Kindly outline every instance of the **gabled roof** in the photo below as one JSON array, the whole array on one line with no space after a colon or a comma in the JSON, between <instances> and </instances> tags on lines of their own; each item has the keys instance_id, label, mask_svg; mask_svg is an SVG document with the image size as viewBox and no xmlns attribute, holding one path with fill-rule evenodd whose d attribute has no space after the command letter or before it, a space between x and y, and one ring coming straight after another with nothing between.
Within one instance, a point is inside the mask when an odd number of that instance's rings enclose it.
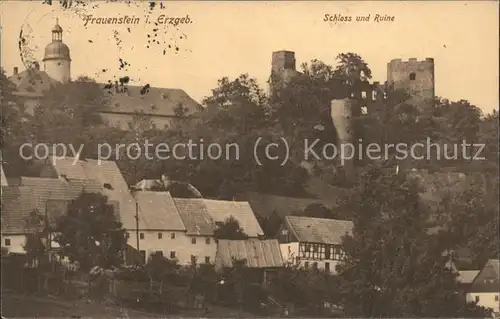
<instances>
[{"instance_id":1,"label":"gabled roof","mask_svg":"<svg viewBox=\"0 0 500 319\"><path fill-rule=\"evenodd\" d=\"M299 242L319 243L340 245L342 242L342 238L344 235L352 233L353 223L348 221L298 216L286 216L285 221L295 235Z\"/></svg>"},{"instance_id":2,"label":"gabled roof","mask_svg":"<svg viewBox=\"0 0 500 319\"><path fill-rule=\"evenodd\" d=\"M132 193L138 203L139 213L139 229L152 230L161 230L184 231L186 228L182 221L172 198L168 192L139 191Z\"/></svg>"},{"instance_id":3,"label":"gabled roof","mask_svg":"<svg viewBox=\"0 0 500 319\"><path fill-rule=\"evenodd\" d=\"M180 216L186 228L188 235L192 235L211 236L214 234L214 224L211 217L208 213L202 199L195 199L175 198L174 201Z\"/></svg>"},{"instance_id":4,"label":"gabled roof","mask_svg":"<svg viewBox=\"0 0 500 319\"><path fill-rule=\"evenodd\" d=\"M253 238L255 239L239 240L219 240L217 250L215 262L216 268L220 269L233 266L233 258L237 260L247 259L246 266L250 268L262 268L283 267L284 263L278 241L276 239L266 240L261 240Z\"/></svg>"},{"instance_id":5,"label":"gabled roof","mask_svg":"<svg viewBox=\"0 0 500 319\"><path fill-rule=\"evenodd\" d=\"M304 211L305 208L312 204L321 204L328 208L334 207L336 205L331 201L327 201L319 199L289 197L258 193L254 192L249 192L245 194L245 198L248 202L255 213L263 217L271 216L275 212L282 217L295 214Z\"/></svg>"},{"instance_id":6,"label":"gabled roof","mask_svg":"<svg viewBox=\"0 0 500 319\"><path fill-rule=\"evenodd\" d=\"M9 76L9 80L16 85L17 89L16 95L25 95L35 97L41 97L48 91L53 87L59 83L55 80L50 77L46 72L39 70L35 68L30 68L10 77Z\"/></svg>"},{"instance_id":7,"label":"gabled roof","mask_svg":"<svg viewBox=\"0 0 500 319\"><path fill-rule=\"evenodd\" d=\"M256 237L264 235L264 233L249 203L247 202L227 201L203 199L205 205L208 213L214 222L223 222L232 216L238 221L240 226L249 237Z\"/></svg>"},{"instance_id":8,"label":"gabled roof","mask_svg":"<svg viewBox=\"0 0 500 319\"><path fill-rule=\"evenodd\" d=\"M479 273L481 271L477 270L466 270L464 271L459 271L458 274L457 280L462 284L471 284Z\"/></svg>"},{"instance_id":9,"label":"gabled roof","mask_svg":"<svg viewBox=\"0 0 500 319\"><path fill-rule=\"evenodd\" d=\"M106 93L110 96L110 104L108 108L102 110L103 113L111 113L132 114L136 112L143 112L150 115L172 117L176 115L175 110L181 105L186 111L185 115L192 115L202 110L202 106L194 100L182 89L148 87L127 85L126 92L117 93L115 87L108 89L104 89ZM102 84L103 88L107 84Z\"/></svg>"},{"instance_id":10,"label":"gabled roof","mask_svg":"<svg viewBox=\"0 0 500 319\"><path fill-rule=\"evenodd\" d=\"M66 212L66 209L69 202L77 198L82 192L95 193L102 193L102 189L96 180L68 180L52 178L26 177L20 177L20 186L31 188L31 195L34 199L36 208L39 212L47 212L51 222L55 222L56 219Z\"/></svg>"},{"instance_id":11,"label":"gabled roof","mask_svg":"<svg viewBox=\"0 0 500 319\"><path fill-rule=\"evenodd\" d=\"M500 260L496 259L490 259L481 270L474 280L470 288L470 292L495 292L500 293Z\"/></svg>"},{"instance_id":12,"label":"gabled roof","mask_svg":"<svg viewBox=\"0 0 500 319\"><path fill-rule=\"evenodd\" d=\"M32 211L36 208L36 204L34 196L32 194L32 189L28 187L10 186L2 186L1 211L1 228L2 234L23 234L26 224L26 219Z\"/></svg>"},{"instance_id":13,"label":"gabled roof","mask_svg":"<svg viewBox=\"0 0 500 319\"><path fill-rule=\"evenodd\" d=\"M87 179L96 180L103 188L103 194L108 197L109 203L114 205L117 214L125 229L136 229L136 223L135 219L136 211L136 203L120 170L114 161L95 160L93 159L78 160L68 157L63 159L55 158L55 165L51 159L52 167L57 175L72 179ZM139 215L140 224L146 222L141 220L141 215Z\"/></svg>"}]
</instances>

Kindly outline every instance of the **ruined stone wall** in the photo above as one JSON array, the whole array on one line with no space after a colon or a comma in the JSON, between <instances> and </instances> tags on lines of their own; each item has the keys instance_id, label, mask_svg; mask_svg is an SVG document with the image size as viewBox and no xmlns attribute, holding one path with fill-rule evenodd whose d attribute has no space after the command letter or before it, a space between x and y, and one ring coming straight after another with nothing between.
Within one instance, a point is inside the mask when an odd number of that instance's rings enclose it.
<instances>
[{"instance_id":1,"label":"ruined stone wall","mask_svg":"<svg viewBox=\"0 0 500 319\"><path fill-rule=\"evenodd\" d=\"M416 105L429 103L434 100L435 94L434 59L430 58L420 61L414 58L411 58L407 61L402 61L402 59L395 59L389 62L387 66L387 81L388 87L392 90L397 90L401 89L406 91L411 97L410 102Z\"/></svg>"}]
</instances>

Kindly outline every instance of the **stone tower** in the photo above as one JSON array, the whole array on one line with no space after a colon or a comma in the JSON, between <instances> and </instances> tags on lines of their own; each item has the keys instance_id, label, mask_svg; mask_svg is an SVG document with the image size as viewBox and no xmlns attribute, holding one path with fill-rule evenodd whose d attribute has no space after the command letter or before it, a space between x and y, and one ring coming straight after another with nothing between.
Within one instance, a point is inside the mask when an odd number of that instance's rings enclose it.
<instances>
[{"instance_id":1,"label":"stone tower","mask_svg":"<svg viewBox=\"0 0 500 319\"><path fill-rule=\"evenodd\" d=\"M52 42L48 44L45 48L45 52L43 61L44 63L44 71L53 79L62 83L66 83L70 81L71 77L71 64L70 51L67 45L62 42L62 36L63 30L57 21L55 25L52 30Z\"/></svg>"},{"instance_id":2,"label":"stone tower","mask_svg":"<svg viewBox=\"0 0 500 319\"><path fill-rule=\"evenodd\" d=\"M423 106L433 102L435 95L434 58L428 58L420 62L416 58L411 58L407 61L403 61L400 59L395 59L388 63L387 68L387 83L389 89L393 90L404 89L410 96L410 103L419 106Z\"/></svg>"},{"instance_id":3,"label":"stone tower","mask_svg":"<svg viewBox=\"0 0 500 319\"><path fill-rule=\"evenodd\" d=\"M277 51L272 53L271 76L269 82L269 91L273 92L274 88L281 85L285 85L295 76L299 74L296 70L295 52L291 51Z\"/></svg>"},{"instance_id":4,"label":"stone tower","mask_svg":"<svg viewBox=\"0 0 500 319\"><path fill-rule=\"evenodd\" d=\"M335 99L331 101L330 110L331 118L338 136L337 145L338 155L344 170L346 179L349 181L353 181L355 174L355 151L352 147L354 144L354 138L352 122L353 120L353 111L359 106L357 100L348 98L343 99Z\"/></svg>"}]
</instances>

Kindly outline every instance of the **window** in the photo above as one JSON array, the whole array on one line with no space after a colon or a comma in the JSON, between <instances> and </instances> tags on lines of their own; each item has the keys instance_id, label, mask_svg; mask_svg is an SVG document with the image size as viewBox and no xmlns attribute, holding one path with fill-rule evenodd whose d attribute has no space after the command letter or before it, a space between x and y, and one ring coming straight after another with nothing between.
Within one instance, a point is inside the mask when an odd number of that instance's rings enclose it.
<instances>
[{"instance_id":1,"label":"window","mask_svg":"<svg viewBox=\"0 0 500 319\"><path fill-rule=\"evenodd\" d=\"M158 239L162 239L163 238L163 234L162 233L158 233Z\"/></svg>"},{"instance_id":2,"label":"window","mask_svg":"<svg viewBox=\"0 0 500 319\"><path fill-rule=\"evenodd\" d=\"M475 301L476 303L479 302L479 296L475 296Z\"/></svg>"},{"instance_id":3,"label":"window","mask_svg":"<svg viewBox=\"0 0 500 319\"><path fill-rule=\"evenodd\" d=\"M4 239L5 246L10 246L11 244L11 239L9 238L5 238L5 241Z\"/></svg>"},{"instance_id":4,"label":"window","mask_svg":"<svg viewBox=\"0 0 500 319\"><path fill-rule=\"evenodd\" d=\"M130 233L128 232L127 231L125 235L126 239L129 239L130 237Z\"/></svg>"},{"instance_id":5,"label":"window","mask_svg":"<svg viewBox=\"0 0 500 319\"><path fill-rule=\"evenodd\" d=\"M196 244L196 238L192 238L192 244Z\"/></svg>"},{"instance_id":6,"label":"window","mask_svg":"<svg viewBox=\"0 0 500 319\"><path fill-rule=\"evenodd\" d=\"M304 268L307 269L309 268L309 262L305 262L304 264Z\"/></svg>"},{"instance_id":7,"label":"window","mask_svg":"<svg viewBox=\"0 0 500 319\"><path fill-rule=\"evenodd\" d=\"M413 71L411 74L410 72L409 79L412 81L416 79L416 75Z\"/></svg>"},{"instance_id":8,"label":"window","mask_svg":"<svg viewBox=\"0 0 500 319\"><path fill-rule=\"evenodd\" d=\"M206 238L206 244L210 244L210 238Z\"/></svg>"},{"instance_id":9,"label":"window","mask_svg":"<svg viewBox=\"0 0 500 319\"><path fill-rule=\"evenodd\" d=\"M140 239L143 240L144 238L144 233L140 233Z\"/></svg>"},{"instance_id":10,"label":"window","mask_svg":"<svg viewBox=\"0 0 500 319\"><path fill-rule=\"evenodd\" d=\"M207 256L205 258L205 263L208 264L210 263L210 258L211 257Z\"/></svg>"},{"instance_id":11,"label":"window","mask_svg":"<svg viewBox=\"0 0 500 319\"><path fill-rule=\"evenodd\" d=\"M318 264L319 263L315 262L314 261L312 269L313 268L315 270L319 269L318 268Z\"/></svg>"},{"instance_id":12,"label":"window","mask_svg":"<svg viewBox=\"0 0 500 319\"><path fill-rule=\"evenodd\" d=\"M372 99L375 100L377 99L377 91L373 90L372 93Z\"/></svg>"},{"instance_id":13,"label":"window","mask_svg":"<svg viewBox=\"0 0 500 319\"><path fill-rule=\"evenodd\" d=\"M171 251L170 253L170 257L171 259L175 259L176 257L176 252L175 251Z\"/></svg>"},{"instance_id":14,"label":"window","mask_svg":"<svg viewBox=\"0 0 500 319\"><path fill-rule=\"evenodd\" d=\"M331 263L327 262L325 264L325 270L328 274L330 271L330 264Z\"/></svg>"},{"instance_id":15,"label":"window","mask_svg":"<svg viewBox=\"0 0 500 319\"><path fill-rule=\"evenodd\" d=\"M499 295L495 295L495 301L499 301Z\"/></svg>"},{"instance_id":16,"label":"window","mask_svg":"<svg viewBox=\"0 0 500 319\"><path fill-rule=\"evenodd\" d=\"M362 99L366 99L367 97L367 92L366 91L362 91L361 94Z\"/></svg>"},{"instance_id":17,"label":"window","mask_svg":"<svg viewBox=\"0 0 500 319\"><path fill-rule=\"evenodd\" d=\"M175 239L175 233L171 233L171 239Z\"/></svg>"},{"instance_id":18,"label":"window","mask_svg":"<svg viewBox=\"0 0 500 319\"><path fill-rule=\"evenodd\" d=\"M156 251L156 254L162 257L163 257L163 251Z\"/></svg>"}]
</instances>

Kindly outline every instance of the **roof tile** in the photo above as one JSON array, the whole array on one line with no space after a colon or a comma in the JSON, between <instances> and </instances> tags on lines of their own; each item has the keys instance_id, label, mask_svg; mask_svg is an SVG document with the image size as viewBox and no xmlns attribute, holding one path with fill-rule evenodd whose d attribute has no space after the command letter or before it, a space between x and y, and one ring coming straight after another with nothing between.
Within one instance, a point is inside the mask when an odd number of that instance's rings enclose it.
<instances>
[{"instance_id":1,"label":"roof tile","mask_svg":"<svg viewBox=\"0 0 500 319\"><path fill-rule=\"evenodd\" d=\"M233 263L233 258L237 260L246 259L247 263L246 266L252 268L260 268L283 267L284 263L278 241L276 239L266 240L261 240L253 238L255 239L241 240L219 240L217 250L215 263L217 268L219 269L227 267L232 267Z\"/></svg>"},{"instance_id":2,"label":"roof tile","mask_svg":"<svg viewBox=\"0 0 500 319\"><path fill-rule=\"evenodd\" d=\"M138 191L133 193L133 195L138 202L139 214L139 229L156 230L163 230L182 231L186 230L175 204L169 192Z\"/></svg>"},{"instance_id":3,"label":"roof tile","mask_svg":"<svg viewBox=\"0 0 500 319\"><path fill-rule=\"evenodd\" d=\"M186 111L186 115L191 115L198 112L203 108L182 89L164 88L158 88L150 87L146 90L143 90L141 95L142 86L137 86L127 85L127 92L121 93L116 93L114 88L108 90L107 92L110 97L110 106L102 111L108 113L128 113L143 112L147 114L159 116L175 116L175 110L181 105Z\"/></svg>"},{"instance_id":4,"label":"roof tile","mask_svg":"<svg viewBox=\"0 0 500 319\"><path fill-rule=\"evenodd\" d=\"M263 231L249 203L247 202L227 201L203 199L203 201L209 214L214 222L223 222L232 216L238 221L240 226L249 237L256 237L264 235Z\"/></svg>"},{"instance_id":5,"label":"roof tile","mask_svg":"<svg viewBox=\"0 0 500 319\"><path fill-rule=\"evenodd\" d=\"M349 221L338 220L308 217L298 216L286 216L285 220L291 228L300 242L302 242L332 244L341 244L343 235L352 234L353 223Z\"/></svg>"},{"instance_id":6,"label":"roof tile","mask_svg":"<svg viewBox=\"0 0 500 319\"><path fill-rule=\"evenodd\" d=\"M213 221L211 217L208 213L202 199L195 199L175 198L174 201L179 213L182 220L187 230L187 234L197 235L201 235L210 236L214 234L214 225Z\"/></svg>"}]
</instances>

